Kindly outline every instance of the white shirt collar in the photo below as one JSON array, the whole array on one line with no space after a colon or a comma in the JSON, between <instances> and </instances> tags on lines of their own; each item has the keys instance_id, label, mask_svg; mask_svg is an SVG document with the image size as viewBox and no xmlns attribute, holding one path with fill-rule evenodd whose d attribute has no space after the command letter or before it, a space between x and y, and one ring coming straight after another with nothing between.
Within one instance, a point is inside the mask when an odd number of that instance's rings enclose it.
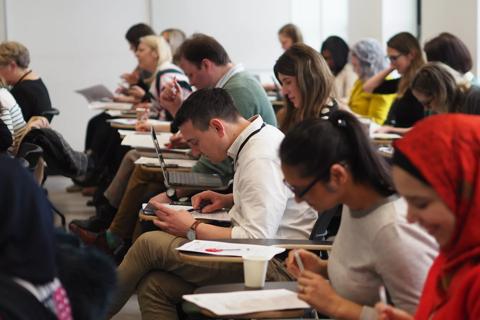
<instances>
[{"instance_id":1,"label":"white shirt collar","mask_svg":"<svg viewBox=\"0 0 480 320\"><path fill-rule=\"evenodd\" d=\"M223 88L228 81L236 74L245 70L242 64L238 64L236 65L235 65L226 72L220 79L215 86L217 88Z\"/></svg>"},{"instance_id":2,"label":"white shirt collar","mask_svg":"<svg viewBox=\"0 0 480 320\"><path fill-rule=\"evenodd\" d=\"M235 161L235 159L237 156L240 147L244 140L253 132L258 129L262 126L264 122L261 116L260 115L256 115L249 119L248 119L251 123L242 131L232 144L227 151L227 155ZM236 168L236 163L234 163L234 168Z\"/></svg>"}]
</instances>

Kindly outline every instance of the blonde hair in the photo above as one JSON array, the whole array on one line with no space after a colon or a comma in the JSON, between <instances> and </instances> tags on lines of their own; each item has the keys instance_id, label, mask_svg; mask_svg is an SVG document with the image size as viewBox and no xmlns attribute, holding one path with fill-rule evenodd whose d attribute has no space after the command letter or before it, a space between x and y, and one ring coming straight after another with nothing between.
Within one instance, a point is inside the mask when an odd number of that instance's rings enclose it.
<instances>
[{"instance_id":1,"label":"blonde hair","mask_svg":"<svg viewBox=\"0 0 480 320\"><path fill-rule=\"evenodd\" d=\"M30 61L30 55L28 50L25 46L18 42L12 41L5 41L0 44L0 65L7 65L12 62L16 63L18 67L23 68L23 69L28 68Z\"/></svg>"},{"instance_id":2,"label":"blonde hair","mask_svg":"<svg viewBox=\"0 0 480 320\"><path fill-rule=\"evenodd\" d=\"M435 110L436 112L441 113L454 112L458 111L463 104L463 97L470 88L470 82L463 78L461 74L447 65L440 62L432 62L425 65L419 69L411 84L411 89L419 92L436 100L439 106L439 110Z\"/></svg>"},{"instance_id":3,"label":"blonde hair","mask_svg":"<svg viewBox=\"0 0 480 320\"><path fill-rule=\"evenodd\" d=\"M335 96L334 82L334 78L328 65L320 53L305 44L297 43L284 52L277 61L274 67L274 72L277 79L281 82L279 78L279 73L296 78L302 98L302 106L299 108L295 108L290 100L285 99L286 108L286 112L284 120L280 125L280 129L285 132L302 120L310 118L320 118L322 114L323 109L327 107L327 103Z\"/></svg>"},{"instance_id":4,"label":"blonde hair","mask_svg":"<svg viewBox=\"0 0 480 320\"><path fill-rule=\"evenodd\" d=\"M169 45L165 39L160 36L151 35L140 38L140 44L144 44L152 50L157 52L158 56L157 65L157 70L159 70L164 64L172 62L172 54L171 49ZM146 81L153 80L154 75L149 79L145 79Z\"/></svg>"}]
</instances>

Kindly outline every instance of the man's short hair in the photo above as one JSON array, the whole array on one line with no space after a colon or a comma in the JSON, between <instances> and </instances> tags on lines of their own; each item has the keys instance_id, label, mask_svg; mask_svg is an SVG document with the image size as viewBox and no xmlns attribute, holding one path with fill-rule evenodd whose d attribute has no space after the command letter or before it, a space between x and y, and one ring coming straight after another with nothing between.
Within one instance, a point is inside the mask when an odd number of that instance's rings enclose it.
<instances>
[{"instance_id":1,"label":"man's short hair","mask_svg":"<svg viewBox=\"0 0 480 320\"><path fill-rule=\"evenodd\" d=\"M225 65L231 62L231 61L226 51L222 45L212 37L208 36L204 34L193 34L190 38L186 39L178 49L177 53L180 58L182 57L190 62L200 68L201 63L204 59L208 59L217 65Z\"/></svg>"},{"instance_id":2,"label":"man's short hair","mask_svg":"<svg viewBox=\"0 0 480 320\"><path fill-rule=\"evenodd\" d=\"M186 122L190 120L195 128L203 131L207 131L211 119L218 118L226 121L232 123L236 122L240 116L230 95L226 90L219 88L210 88L208 89L201 89L191 94L183 103L175 117L173 125L179 127Z\"/></svg>"}]
</instances>

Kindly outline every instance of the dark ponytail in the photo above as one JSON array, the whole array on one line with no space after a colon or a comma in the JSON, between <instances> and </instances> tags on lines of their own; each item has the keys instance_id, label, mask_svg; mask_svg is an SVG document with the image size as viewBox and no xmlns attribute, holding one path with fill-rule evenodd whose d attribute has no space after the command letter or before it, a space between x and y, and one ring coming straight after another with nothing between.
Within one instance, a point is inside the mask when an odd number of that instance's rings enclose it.
<instances>
[{"instance_id":1,"label":"dark ponytail","mask_svg":"<svg viewBox=\"0 0 480 320\"><path fill-rule=\"evenodd\" d=\"M396 192L395 191L386 161L378 154L369 139L364 128L354 115L344 111L333 111L328 120L320 119L309 119L301 122L288 132L280 147L280 156L282 163L290 166L299 167L301 177L319 177L324 183L330 179L330 167L336 163L345 163L348 167L355 182L368 185L382 195L388 196Z\"/></svg>"}]
</instances>

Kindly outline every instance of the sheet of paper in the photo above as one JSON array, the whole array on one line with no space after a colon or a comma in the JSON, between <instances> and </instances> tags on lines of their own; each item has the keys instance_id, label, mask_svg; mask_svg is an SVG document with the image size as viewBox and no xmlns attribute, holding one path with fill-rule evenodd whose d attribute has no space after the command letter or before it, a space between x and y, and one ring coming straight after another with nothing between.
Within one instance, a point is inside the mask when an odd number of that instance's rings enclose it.
<instances>
[{"instance_id":1,"label":"sheet of paper","mask_svg":"<svg viewBox=\"0 0 480 320\"><path fill-rule=\"evenodd\" d=\"M397 134L391 133L372 133L371 136L372 139L381 140L393 140L401 138L402 136Z\"/></svg>"},{"instance_id":2,"label":"sheet of paper","mask_svg":"<svg viewBox=\"0 0 480 320\"><path fill-rule=\"evenodd\" d=\"M299 299L296 293L292 291L284 289L276 289L272 290L257 290L241 291L224 293L196 294L184 295L182 298L202 308L209 310L217 315L234 315L258 312L278 310L299 309L306 309L311 307L307 303Z\"/></svg>"},{"instance_id":3,"label":"sheet of paper","mask_svg":"<svg viewBox=\"0 0 480 320\"><path fill-rule=\"evenodd\" d=\"M88 102L99 101L110 101L114 98L113 93L105 86L101 84L97 85L74 91L80 94L87 99Z\"/></svg>"},{"instance_id":4,"label":"sheet of paper","mask_svg":"<svg viewBox=\"0 0 480 320\"><path fill-rule=\"evenodd\" d=\"M143 148L154 149L154 144L151 135L139 134L130 134L126 135L121 144L124 145L131 146L135 148ZM157 133L158 142L161 147L164 146L170 142L171 133Z\"/></svg>"},{"instance_id":5,"label":"sheet of paper","mask_svg":"<svg viewBox=\"0 0 480 320\"><path fill-rule=\"evenodd\" d=\"M214 255L229 256L242 256L249 255L266 257L270 259L276 255L286 250L285 249L271 246L254 245L237 243L219 242L213 241L195 240L186 243L180 247L176 248L176 250Z\"/></svg>"},{"instance_id":6,"label":"sheet of paper","mask_svg":"<svg viewBox=\"0 0 480 320\"><path fill-rule=\"evenodd\" d=\"M126 103L114 102L110 101L110 102L97 101L93 101L88 104L89 109L96 110L118 110L122 111L129 110L134 106L130 103Z\"/></svg>"},{"instance_id":7,"label":"sheet of paper","mask_svg":"<svg viewBox=\"0 0 480 320\"><path fill-rule=\"evenodd\" d=\"M230 216L226 210L222 210L212 213L202 213L197 211L193 211L191 212L192 216L196 219L212 220L219 221L223 221L227 222L231 221L231 217ZM174 205L169 205L168 203L167 207L172 208L178 210L190 210L194 208L192 206ZM143 209L149 204L147 203L143 203L142 205L142 209Z\"/></svg>"},{"instance_id":8,"label":"sheet of paper","mask_svg":"<svg viewBox=\"0 0 480 320\"><path fill-rule=\"evenodd\" d=\"M115 124L130 126L134 127L137 122L137 118L119 118L115 119L109 119L106 121L113 123L117 123ZM147 122L148 124L156 126L157 125L168 126L172 123L170 121L166 121L153 119L148 119Z\"/></svg>"},{"instance_id":9,"label":"sheet of paper","mask_svg":"<svg viewBox=\"0 0 480 320\"><path fill-rule=\"evenodd\" d=\"M169 159L165 158L165 163L169 166L176 166L184 168L192 168L197 162L197 160L177 159ZM135 161L135 164L142 164L144 165L160 167L159 161L157 157L151 158L153 157L141 157Z\"/></svg>"}]
</instances>

